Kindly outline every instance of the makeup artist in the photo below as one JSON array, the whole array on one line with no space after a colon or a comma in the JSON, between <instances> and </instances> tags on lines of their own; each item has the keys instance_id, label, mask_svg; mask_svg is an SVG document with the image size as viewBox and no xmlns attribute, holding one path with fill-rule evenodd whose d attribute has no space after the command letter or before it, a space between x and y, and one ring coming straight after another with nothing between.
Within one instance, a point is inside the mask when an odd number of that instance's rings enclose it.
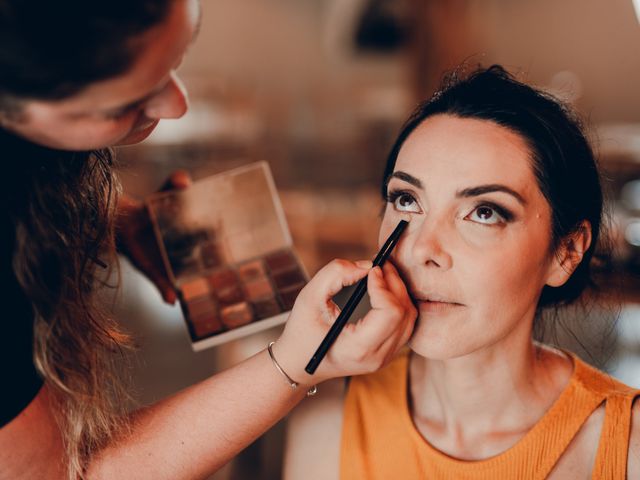
<instances>
[{"instance_id":1,"label":"makeup artist","mask_svg":"<svg viewBox=\"0 0 640 480\"><path fill-rule=\"evenodd\" d=\"M335 261L323 268L300 294L284 331L269 353L265 350L237 366L147 408L125 414L125 393L114 375L129 340L94 300L97 279L105 277L105 266L115 264L116 245L156 282L167 301L175 299L148 245L139 245L148 225L142 204L121 196L109 146L139 142L149 135L160 119L181 117L187 109L187 99L175 71L197 31L200 13L197 0L67 0L0 0L0 156L3 167L1 256L2 320L0 426L0 479L115 478L185 479L202 478L215 471L282 417L316 384L326 379L374 371L386 363L409 338L416 312L394 267L371 269L370 264ZM347 327L313 377L305 373L303 368L337 314L329 298L342 287L367 276L374 310L358 323ZM188 187L188 177L174 176L174 187Z\"/></svg>"}]
</instances>

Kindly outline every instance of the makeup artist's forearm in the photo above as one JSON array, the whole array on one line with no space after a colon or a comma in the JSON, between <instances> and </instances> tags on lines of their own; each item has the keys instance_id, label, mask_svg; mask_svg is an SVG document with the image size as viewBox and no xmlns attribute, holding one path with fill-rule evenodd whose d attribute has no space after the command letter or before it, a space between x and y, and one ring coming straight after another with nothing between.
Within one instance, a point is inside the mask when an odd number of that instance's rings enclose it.
<instances>
[{"instance_id":1,"label":"makeup artist's forearm","mask_svg":"<svg viewBox=\"0 0 640 480\"><path fill-rule=\"evenodd\" d=\"M126 439L106 449L91 464L88 479L122 478L135 479L190 479L201 478L217 470L289 412L305 395L304 389L293 391L272 365L267 353L264 351L238 365L137 413L133 426L132 434Z\"/></svg>"}]
</instances>

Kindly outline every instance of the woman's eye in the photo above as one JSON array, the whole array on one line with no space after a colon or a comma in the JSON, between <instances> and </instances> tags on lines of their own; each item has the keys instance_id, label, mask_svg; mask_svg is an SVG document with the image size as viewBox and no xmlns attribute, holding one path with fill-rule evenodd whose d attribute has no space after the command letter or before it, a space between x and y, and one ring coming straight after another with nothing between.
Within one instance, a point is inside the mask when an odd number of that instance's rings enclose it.
<instances>
[{"instance_id":1,"label":"woman's eye","mask_svg":"<svg viewBox=\"0 0 640 480\"><path fill-rule=\"evenodd\" d=\"M492 225L505 222L505 218L500 214L492 207L484 205L475 208L467 218L475 222L488 225Z\"/></svg>"},{"instance_id":2,"label":"woman's eye","mask_svg":"<svg viewBox=\"0 0 640 480\"><path fill-rule=\"evenodd\" d=\"M415 198L410 194L406 192L393 192L389 194L388 201L394 205L394 207L397 211L417 213L421 211L419 206Z\"/></svg>"}]
</instances>

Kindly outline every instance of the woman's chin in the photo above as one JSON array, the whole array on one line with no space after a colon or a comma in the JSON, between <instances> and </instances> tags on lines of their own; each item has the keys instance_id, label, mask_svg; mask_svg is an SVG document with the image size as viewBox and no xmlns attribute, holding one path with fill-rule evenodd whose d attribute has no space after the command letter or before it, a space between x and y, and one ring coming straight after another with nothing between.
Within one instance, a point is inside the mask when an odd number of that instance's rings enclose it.
<instances>
[{"instance_id":1,"label":"woman's chin","mask_svg":"<svg viewBox=\"0 0 640 480\"><path fill-rule=\"evenodd\" d=\"M446 360L461 356L467 353L467 349L453 335L454 329L444 329L444 331L438 328L429 328L423 323L419 319L413 333L408 343L409 348L415 353L423 357L434 360Z\"/></svg>"}]
</instances>

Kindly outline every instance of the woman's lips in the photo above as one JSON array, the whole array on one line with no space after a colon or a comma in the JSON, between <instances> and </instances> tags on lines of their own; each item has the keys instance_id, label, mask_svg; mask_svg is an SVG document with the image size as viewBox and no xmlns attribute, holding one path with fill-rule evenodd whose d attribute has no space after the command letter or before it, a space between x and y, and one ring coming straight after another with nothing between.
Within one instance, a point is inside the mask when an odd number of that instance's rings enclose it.
<instances>
[{"instance_id":1,"label":"woman's lips","mask_svg":"<svg viewBox=\"0 0 640 480\"><path fill-rule=\"evenodd\" d=\"M412 295L417 307L421 312L428 313L447 313L465 306L459 303L450 301L439 297L426 297Z\"/></svg>"},{"instance_id":2,"label":"woman's lips","mask_svg":"<svg viewBox=\"0 0 640 480\"><path fill-rule=\"evenodd\" d=\"M420 312L429 313L447 313L452 311L460 307L463 307L463 305L457 303L441 302L440 301L416 300L417 306Z\"/></svg>"}]
</instances>

